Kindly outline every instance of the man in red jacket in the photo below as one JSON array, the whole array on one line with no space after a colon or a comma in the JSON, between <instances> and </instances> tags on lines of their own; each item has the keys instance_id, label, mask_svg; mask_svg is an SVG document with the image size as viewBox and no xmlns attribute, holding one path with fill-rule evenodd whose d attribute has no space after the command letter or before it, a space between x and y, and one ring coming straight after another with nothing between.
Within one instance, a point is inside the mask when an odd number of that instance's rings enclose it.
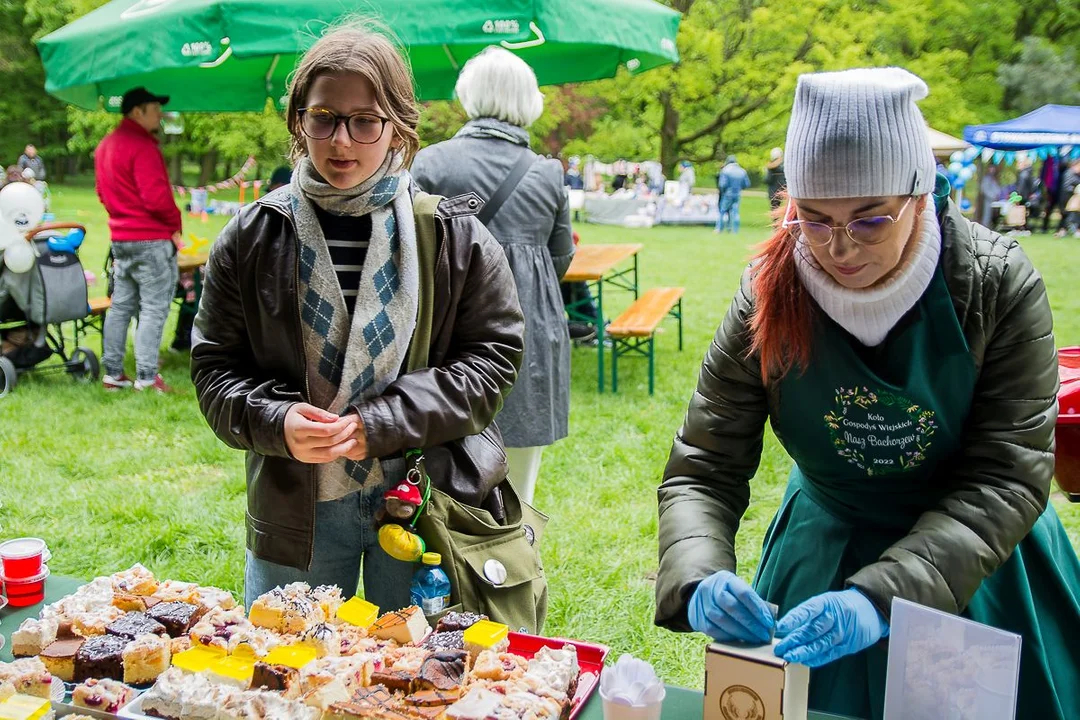
<instances>
[{"instance_id":1,"label":"man in red jacket","mask_svg":"<svg viewBox=\"0 0 1080 720\"><path fill-rule=\"evenodd\" d=\"M156 136L160 131L162 108L170 98L155 95L140 86L123 95L121 107L124 117L120 125L103 140L95 152L96 190L108 213L112 245L114 285L111 310L106 314L103 342L104 388L114 390L130 387L166 392L170 390L158 372L158 360L163 333L178 278L176 253L181 244L181 214L175 203L167 169ZM123 372L129 323L135 315L139 319L135 341L136 378L133 383Z\"/></svg>"}]
</instances>

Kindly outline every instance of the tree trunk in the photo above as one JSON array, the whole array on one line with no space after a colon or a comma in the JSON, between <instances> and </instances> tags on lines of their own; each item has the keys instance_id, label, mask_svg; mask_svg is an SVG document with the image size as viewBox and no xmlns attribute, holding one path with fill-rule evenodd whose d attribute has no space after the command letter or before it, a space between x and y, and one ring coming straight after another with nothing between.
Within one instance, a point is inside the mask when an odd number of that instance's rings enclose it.
<instances>
[{"instance_id":1,"label":"tree trunk","mask_svg":"<svg viewBox=\"0 0 1080 720\"><path fill-rule=\"evenodd\" d=\"M669 90L660 93L659 97L663 110L663 119L661 129L661 148L660 159L663 172L666 178L675 179L675 169L678 158L679 148L677 138L679 123L679 112L674 108L672 94Z\"/></svg>"},{"instance_id":2,"label":"tree trunk","mask_svg":"<svg viewBox=\"0 0 1080 720\"><path fill-rule=\"evenodd\" d=\"M213 174L216 170L218 155L216 150L209 150L202 158L199 179L199 186L205 186L211 182Z\"/></svg>"},{"instance_id":3,"label":"tree trunk","mask_svg":"<svg viewBox=\"0 0 1080 720\"><path fill-rule=\"evenodd\" d=\"M224 174L222 179L226 179L231 178L233 174L232 167L232 160L228 158L225 162Z\"/></svg>"},{"instance_id":4,"label":"tree trunk","mask_svg":"<svg viewBox=\"0 0 1080 720\"><path fill-rule=\"evenodd\" d=\"M172 185L184 186L182 169L183 163L183 157L182 153L176 153L172 159L170 165L170 174Z\"/></svg>"}]
</instances>

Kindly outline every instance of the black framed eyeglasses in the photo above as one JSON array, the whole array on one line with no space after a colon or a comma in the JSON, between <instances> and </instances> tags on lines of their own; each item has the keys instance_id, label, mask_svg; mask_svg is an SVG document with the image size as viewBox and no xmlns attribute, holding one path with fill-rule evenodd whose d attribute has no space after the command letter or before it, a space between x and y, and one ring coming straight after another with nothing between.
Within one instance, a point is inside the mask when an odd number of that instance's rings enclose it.
<instances>
[{"instance_id":1,"label":"black framed eyeglasses","mask_svg":"<svg viewBox=\"0 0 1080 720\"><path fill-rule=\"evenodd\" d=\"M380 140L390 119L370 113L360 113L349 115L338 115L324 108L304 107L297 110L300 117L300 127L304 134L311 139L324 140L331 138L339 125L344 124L351 140L360 144L373 144Z\"/></svg>"},{"instance_id":2,"label":"black framed eyeglasses","mask_svg":"<svg viewBox=\"0 0 1080 720\"><path fill-rule=\"evenodd\" d=\"M798 227L799 232L809 245L820 247L830 244L836 230L844 230L853 242L860 245L877 245L889 237L889 229L897 223L915 196L910 196L895 216L881 215L858 218L842 226L831 226L827 224L796 219L786 220L781 224L785 228ZM790 200L789 209L785 216L790 212Z\"/></svg>"}]
</instances>

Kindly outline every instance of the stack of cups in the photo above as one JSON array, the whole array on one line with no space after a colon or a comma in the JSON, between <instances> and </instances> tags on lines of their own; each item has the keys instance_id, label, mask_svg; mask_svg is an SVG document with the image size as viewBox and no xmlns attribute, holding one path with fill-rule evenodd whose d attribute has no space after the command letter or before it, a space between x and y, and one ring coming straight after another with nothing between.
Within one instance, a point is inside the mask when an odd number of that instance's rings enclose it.
<instances>
[{"instance_id":1,"label":"stack of cups","mask_svg":"<svg viewBox=\"0 0 1080 720\"><path fill-rule=\"evenodd\" d=\"M45 583L50 571L46 564L51 556L43 540L36 538L19 538L0 543L0 561L2 565L0 576L8 603L13 607L24 607L34 605L43 601L45 594Z\"/></svg>"}]
</instances>

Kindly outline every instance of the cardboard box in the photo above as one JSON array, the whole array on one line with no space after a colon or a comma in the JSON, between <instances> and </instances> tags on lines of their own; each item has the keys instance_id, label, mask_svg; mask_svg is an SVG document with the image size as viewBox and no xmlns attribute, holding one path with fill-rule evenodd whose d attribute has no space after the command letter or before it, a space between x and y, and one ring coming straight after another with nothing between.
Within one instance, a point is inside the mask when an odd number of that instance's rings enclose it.
<instances>
[{"instance_id":1,"label":"cardboard box","mask_svg":"<svg viewBox=\"0 0 1080 720\"><path fill-rule=\"evenodd\" d=\"M714 643L707 646L704 709L703 720L807 720L809 668L803 665L788 663L772 653L775 642L769 645L754 646Z\"/></svg>"}]
</instances>

